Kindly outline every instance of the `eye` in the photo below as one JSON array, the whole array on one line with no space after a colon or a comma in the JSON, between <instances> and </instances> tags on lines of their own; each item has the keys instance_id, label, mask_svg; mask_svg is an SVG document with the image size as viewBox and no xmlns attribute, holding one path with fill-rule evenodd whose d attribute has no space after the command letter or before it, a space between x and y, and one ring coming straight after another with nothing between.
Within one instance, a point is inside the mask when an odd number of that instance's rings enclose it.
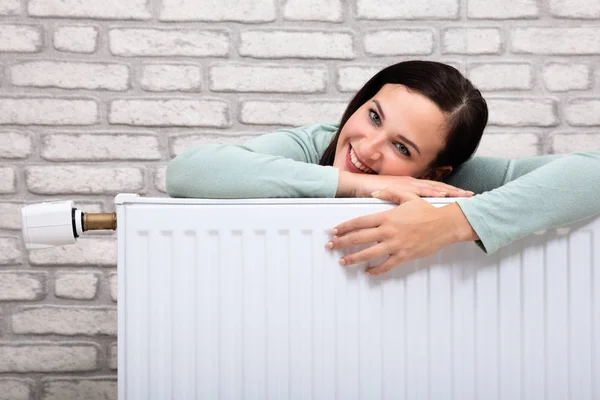
<instances>
[{"instance_id":1,"label":"eye","mask_svg":"<svg viewBox=\"0 0 600 400\"><path fill-rule=\"evenodd\" d=\"M378 126L382 125L381 124L381 120L379 116L375 110L371 109L369 109L369 117L373 123L374 123Z\"/></svg>"},{"instance_id":2,"label":"eye","mask_svg":"<svg viewBox=\"0 0 600 400\"><path fill-rule=\"evenodd\" d=\"M400 153L401 153L406 156L410 156L411 154L407 147L404 144L396 142L395 141L394 145Z\"/></svg>"}]
</instances>

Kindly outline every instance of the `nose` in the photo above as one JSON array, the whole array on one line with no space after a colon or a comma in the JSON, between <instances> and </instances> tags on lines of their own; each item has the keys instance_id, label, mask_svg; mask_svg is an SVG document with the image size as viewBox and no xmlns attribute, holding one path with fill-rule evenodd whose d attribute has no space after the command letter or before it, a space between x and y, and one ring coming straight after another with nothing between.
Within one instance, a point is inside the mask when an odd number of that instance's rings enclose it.
<instances>
[{"instance_id":1,"label":"nose","mask_svg":"<svg viewBox=\"0 0 600 400\"><path fill-rule=\"evenodd\" d=\"M374 133L366 138L364 144L362 148L361 156L367 159L364 161L376 161L380 159L382 154L381 151L386 139L384 134L380 133Z\"/></svg>"}]
</instances>

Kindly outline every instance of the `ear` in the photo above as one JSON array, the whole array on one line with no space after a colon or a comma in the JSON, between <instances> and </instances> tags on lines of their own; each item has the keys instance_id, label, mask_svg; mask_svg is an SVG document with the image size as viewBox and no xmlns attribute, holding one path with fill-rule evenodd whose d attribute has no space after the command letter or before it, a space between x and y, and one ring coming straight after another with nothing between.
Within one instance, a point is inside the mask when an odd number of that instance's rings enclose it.
<instances>
[{"instance_id":1,"label":"ear","mask_svg":"<svg viewBox=\"0 0 600 400\"><path fill-rule=\"evenodd\" d=\"M436 181L442 181L445 176L449 175L452 171L452 167L448 165L447 166L443 166L437 167L434 169L429 170L427 173L422 176L422 179L426 179Z\"/></svg>"}]
</instances>

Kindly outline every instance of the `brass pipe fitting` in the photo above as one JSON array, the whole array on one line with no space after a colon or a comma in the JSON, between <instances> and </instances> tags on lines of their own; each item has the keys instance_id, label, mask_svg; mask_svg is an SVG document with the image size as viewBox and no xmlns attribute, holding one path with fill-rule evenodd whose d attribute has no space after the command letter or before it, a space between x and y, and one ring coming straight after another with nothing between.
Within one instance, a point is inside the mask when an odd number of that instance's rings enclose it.
<instances>
[{"instance_id":1,"label":"brass pipe fitting","mask_svg":"<svg viewBox=\"0 0 600 400\"><path fill-rule=\"evenodd\" d=\"M94 230L116 230L117 226L117 218L116 213L83 213L83 231Z\"/></svg>"}]
</instances>

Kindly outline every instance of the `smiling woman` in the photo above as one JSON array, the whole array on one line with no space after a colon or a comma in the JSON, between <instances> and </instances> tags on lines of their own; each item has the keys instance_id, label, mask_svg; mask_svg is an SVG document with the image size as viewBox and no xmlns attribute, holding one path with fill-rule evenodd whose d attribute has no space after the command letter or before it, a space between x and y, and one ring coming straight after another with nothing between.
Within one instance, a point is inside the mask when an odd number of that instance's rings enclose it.
<instances>
[{"instance_id":1,"label":"smiling woman","mask_svg":"<svg viewBox=\"0 0 600 400\"><path fill-rule=\"evenodd\" d=\"M187 149L169 163L166 174L166 188L171 197L228 198L301 197L374 197L397 202L399 206L384 213L367 216L332 227L336 236L326 247L334 249L375 242L376 246L342 257L341 265L350 265L388 256L381 264L370 269L369 273L382 273L403 262L430 254L455 242L475 240L488 253L519 238L539 230L565 225L600 213L600 204L595 197L595 188L600 187L600 152L575 153L564 156L545 156L514 160L472 156L478 145L488 118L487 106L479 91L453 67L431 61L408 61L385 68L368 81L352 99L338 124L320 124L287 129L260 136L243 145L203 145ZM419 197L461 197L455 204L439 208L433 208Z\"/></svg>"}]
</instances>

